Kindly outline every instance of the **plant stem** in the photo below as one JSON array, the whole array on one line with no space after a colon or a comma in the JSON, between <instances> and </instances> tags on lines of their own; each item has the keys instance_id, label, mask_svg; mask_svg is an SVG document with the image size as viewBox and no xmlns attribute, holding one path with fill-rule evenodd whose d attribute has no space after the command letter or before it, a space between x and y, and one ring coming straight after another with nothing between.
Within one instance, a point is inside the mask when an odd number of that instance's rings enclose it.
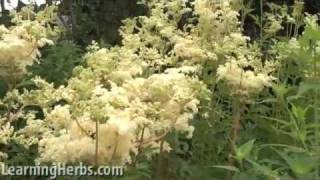
<instances>
[{"instance_id":1,"label":"plant stem","mask_svg":"<svg viewBox=\"0 0 320 180\"><path fill-rule=\"evenodd\" d=\"M163 148L164 142L163 138L160 142L160 151L158 159L157 170L156 180L165 180L163 176L162 177L163 169L163 165L164 155Z\"/></svg>"},{"instance_id":2,"label":"plant stem","mask_svg":"<svg viewBox=\"0 0 320 180\"><path fill-rule=\"evenodd\" d=\"M135 166L138 160L139 156L142 152L142 148L144 137L145 131L145 127L143 127L141 131L141 135L139 141L138 148L138 152L133 163L133 166Z\"/></svg>"},{"instance_id":3,"label":"plant stem","mask_svg":"<svg viewBox=\"0 0 320 180\"><path fill-rule=\"evenodd\" d=\"M319 99L319 95L316 89L314 100L315 101L314 104L314 118L315 124L319 125L320 123L319 117L318 114L319 102L318 97ZM316 133L315 131L316 140L317 138L318 140L316 143L317 146L320 146L320 140L319 142L320 136L320 131L319 127L315 129ZM320 170L319 165L316 169L316 176L319 177L319 174Z\"/></svg>"},{"instance_id":4,"label":"plant stem","mask_svg":"<svg viewBox=\"0 0 320 180\"><path fill-rule=\"evenodd\" d=\"M261 14L260 21L260 33L261 43L261 47L263 45L264 37L263 29L263 25L264 17L263 19L264 15L263 4L263 0L260 0L260 16Z\"/></svg>"},{"instance_id":5,"label":"plant stem","mask_svg":"<svg viewBox=\"0 0 320 180\"><path fill-rule=\"evenodd\" d=\"M241 30L243 33L244 29L244 25L246 16L245 13L245 9L243 0L241 0L241 8L242 6L241 13Z\"/></svg>"},{"instance_id":6,"label":"plant stem","mask_svg":"<svg viewBox=\"0 0 320 180\"><path fill-rule=\"evenodd\" d=\"M99 151L99 123L97 119L96 121L96 135L95 150L95 165L98 166Z\"/></svg>"},{"instance_id":7,"label":"plant stem","mask_svg":"<svg viewBox=\"0 0 320 180\"><path fill-rule=\"evenodd\" d=\"M234 108L235 110L233 114L233 120L231 132L230 138L231 136L229 151L228 164L229 166L233 166L235 165L235 161L232 155L235 154L235 146L237 142L239 135L241 127L241 120L243 112L243 103L235 103ZM229 180L230 179L232 175L231 171L228 175Z\"/></svg>"},{"instance_id":8,"label":"plant stem","mask_svg":"<svg viewBox=\"0 0 320 180\"><path fill-rule=\"evenodd\" d=\"M318 89L315 89L314 98L314 120L315 124L319 125L320 124L320 120L318 114L318 109L320 105L319 102L318 97L319 99L319 94ZM316 47L314 46L312 47L313 51L313 57L314 55L313 62L313 70L315 82L318 82L319 80L318 70L317 65L317 61L318 59L314 57L317 57L316 51ZM316 139L320 139L320 131L319 127L317 128L315 128L315 133ZM316 176L319 177L319 173L320 171L319 167L317 167L315 173L316 171ZM320 141L317 141L316 144L318 146L320 146Z\"/></svg>"}]
</instances>

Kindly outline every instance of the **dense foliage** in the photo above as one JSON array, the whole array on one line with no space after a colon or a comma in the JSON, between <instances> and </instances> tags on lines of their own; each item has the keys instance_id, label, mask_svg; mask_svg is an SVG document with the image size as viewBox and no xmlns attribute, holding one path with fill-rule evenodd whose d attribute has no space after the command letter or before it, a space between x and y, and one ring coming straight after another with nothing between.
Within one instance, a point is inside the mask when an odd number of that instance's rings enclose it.
<instances>
[{"instance_id":1,"label":"dense foliage","mask_svg":"<svg viewBox=\"0 0 320 180\"><path fill-rule=\"evenodd\" d=\"M100 26L98 19L83 24L73 19L79 15L70 10L70 17L61 16L69 6L66 2L41 8L36 12L30 5L13 14L11 26L0 26L0 75L8 86L6 94L1 100L0 139L0 164L21 165L64 163L72 165L82 162L88 165L122 165L126 167L126 176L113 179L198 180L256 180L320 180L320 174L320 29L318 16L304 12L305 1L296 0L290 5L278 4L265 0L260 0L257 7L253 1L235 0L214 1L210 0L140 0L139 5L148 11L142 16L134 16L123 19L119 32L122 41L115 46L114 39L106 44L104 27L95 32L93 37L82 37ZM58 177L58 179L80 179L88 177ZM81 22L95 19L84 14ZM100 11L94 17L103 18ZM253 27L258 32L252 32L247 27ZM106 177L92 177L92 179L106 179ZM9 179L14 179L19 177L3 177ZM85 7L89 3L83 3L81 7ZM38 180L43 177L31 177Z\"/></svg>"}]
</instances>

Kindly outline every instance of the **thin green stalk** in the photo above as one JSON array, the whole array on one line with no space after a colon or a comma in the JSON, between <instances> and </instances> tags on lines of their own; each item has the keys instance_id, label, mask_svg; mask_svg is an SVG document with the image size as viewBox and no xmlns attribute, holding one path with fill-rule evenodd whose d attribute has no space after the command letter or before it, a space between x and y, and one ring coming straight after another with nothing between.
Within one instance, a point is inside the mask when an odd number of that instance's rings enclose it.
<instances>
[{"instance_id":1,"label":"thin green stalk","mask_svg":"<svg viewBox=\"0 0 320 180\"><path fill-rule=\"evenodd\" d=\"M283 104L283 105L286 109L286 111L287 111L290 118L291 122L294 126L294 130L298 133L298 137L301 144L302 142L303 148L307 151L309 151L309 149L306 144L304 138L303 140L300 134L300 128L296 120L296 119L289 108L288 107L286 102L282 97L281 100Z\"/></svg>"},{"instance_id":2,"label":"thin green stalk","mask_svg":"<svg viewBox=\"0 0 320 180\"><path fill-rule=\"evenodd\" d=\"M315 92L314 103L314 118L315 118L314 120L315 124L319 125L320 123L319 117L318 114L318 107L320 107L319 100L318 101L319 95L317 91ZM315 134L316 138L315 139L317 140L316 145L319 146L320 146L320 131L319 127L317 128L315 128ZM317 167L315 173L316 171L316 176L319 177L320 167Z\"/></svg>"},{"instance_id":3,"label":"thin green stalk","mask_svg":"<svg viewBox=\"0 0 320 180\"><path fill-rule=\"evenodd\" d=\"M235 161L233 157L231 156L235 153L235 149L234 148L238 140L240 132L241 126L241 121L243 110L242 103L236 104L238 105L234 105L234 109L236 109L234 113L233 114L233 119L231 133L231 138L229 147L229 151L228 164L229 166L233 166L235 165ZM229 172L227 177L228 179L232 178L232 172ZM241 162L240 165L241 167Z\"/></svg>"},{"instance_id":4,"label":"thin green stalk","mask_svg":"<svg viewBox=\"0 0 320 180\"><path fill-rule=\"evenodd\" d=\"M289 38L290 38L292 34L293 25L294 24L290 23L289 30Z\"/></svg>"},{"instance_id":5,"label":"thin green stalk","mask_svg":"<svg viewBox=\"0 0 320 180\"><path fill-rule=\"evenodd\" d=\"M164 144L164 140L162 139L160 142L160 152L158 158L157 171L156 180L165 180L163 176L163 169L164 153L163 148Z\"/></svg>"},{"instance_id":6,"label":"thin green stalk","mask_svg":"<svg viewBox=\"0 0 320 180\"><path fill-rule=\"evenodd\" d=\"M99 152L99 123L97 119L96 121L96 134L95 149L95 165L98 166Z\"/></svg>"},{"instance_id":7,"label":"thin green stalk","mask_svg":"<svg viewBox=\"0 0 320 180\"><path fill-rule=\"evenodd\" d=\"M133 163L133 167L134 166L137 164L139 157L142 152L142 147L144 139L145 129L147 127L143 127L142 129L140 138L138 144L139 142L138 147L138 152Z\"/></svg>"},{"instance_id":8,"label":"thin green stalk","mask_svg":"<svg viewBox=\"0 0 320 180\"><path fill-rule=\"evenodd\" d=\"M245 9L244 2L245 1L241 0L241 9L242 7L241 12L241 31L244 31L244 26L246 14L245 16Z\"/></svg>"},{"instance_id":9,"label":"thin green stalk","mask_svg":"<svg viewBox=\"0 0 320 180\"><path fill-rule=\"evenodd\" d=\"M318 90L315 90L314 97L314 120L315 124L319 125L320 123L320 121L318 113L318 109L320 106L318 98L319 98L319 94ZM313 68L314 78L316 82L319 80L319 76L318 74L319 72L317 66L317 58L313 58ZM315 134L316 138L318 141L316 143L317 146L320 146L320 140L319 142L320 136L320 131L319 127L317 128L315 128ZM316 176L319 177L319 173L320 171L319 167L317 167L315 173L316 171ZM316 50L314 45L313 48L313 56L316 57Z\"/></svg>"}]
</instances>

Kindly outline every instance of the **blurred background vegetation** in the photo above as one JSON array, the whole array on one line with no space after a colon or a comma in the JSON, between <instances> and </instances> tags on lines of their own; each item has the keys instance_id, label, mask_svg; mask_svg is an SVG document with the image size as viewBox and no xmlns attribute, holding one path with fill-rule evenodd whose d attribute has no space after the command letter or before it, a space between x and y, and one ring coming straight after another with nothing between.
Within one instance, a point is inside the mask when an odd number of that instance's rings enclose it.
<instances>
[{"instance_id":1,"label":"blurred background vegetation","mask_svg":"<svg viewBox=\"0 0 320 180\"><path fill-rule=\"evenodd\" d=\"M121 21L129 17L133 17L141 15L145 15L148 13L148 9L143 5L138 5L136 0L64 0L59 5L59 17L62 23L65 27L67 31L63 39L66 40L71 40L78 45L83 48L90 44L94 40L106 46L112 46L120 43L121 39L119 35L118 30L121 25ZM315 14L320 12L320 0L305 0L305 13ZM245 26L248 35L254 36L258 30L251 28L256 26L255 25L252 18L248 17ZM260 1L248 0L246 1L251 3L251 8L255 10L252 14L260 15ZM273 2L282 5L292 6L295 0L269 0L266 2ZM0 24L8 24L10 21L9 13L7 10L2 13L0 20ZM17 10L21 9L22 7L27 6L20 0L19 0ZM11 1L9 0L0 0L1 9L4 9L4 5L5 1ZM47 4L51 4L57 2L54 0L46 0ZM41 9L44 5L35 8Z\"/></svg>"}]
</instances>

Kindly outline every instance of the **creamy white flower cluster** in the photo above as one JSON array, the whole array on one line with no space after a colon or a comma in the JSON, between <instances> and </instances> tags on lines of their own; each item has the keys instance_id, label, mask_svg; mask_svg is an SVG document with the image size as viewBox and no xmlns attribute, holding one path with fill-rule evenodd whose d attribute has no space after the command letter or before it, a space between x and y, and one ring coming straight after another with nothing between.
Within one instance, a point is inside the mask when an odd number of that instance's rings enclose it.
<instances>
[{"instance_id":1,"label":"creamy white flower cluster","mask_svg":"<svg viewBox=\"0 0 320 180\"><path fill-rule=\"evenodd\" d=\"M10 123L1 124L3 123L1 121L0 137L0 144L4 145L8 144L9 140L10 140L12 135L13 135L14 131L14 130L12 126L10 126ZM3 119L0 120L3 121L5 120Z\"/></svg>"},{"instance_id":2,"label":"creamy white flower cluster","mask_svg":"<svg viewBox=\"0 0 320 180\"><path fill-rule=\"evenodd\" d=\"M275 64L267 61L263 64L260 53L257 47L248 43L250 38L243 35L239 27L239 21L238 19L239 13L232 9L229 1L214 2L207 0L199 0L194 2L195 6L195 11L199 16L199 24L194 29L193 40L197 36L202 37L196 41L201 42L202 46L201 50L205 49L213 54L215 54L219 62L217 62L216 76L217 80L224 80L226 84L232 87L231 94L241 95L241 97L247 99L250 95L259 93L266 87L271 86L274 79L275 78L271 75L275 68Z\"/></svg>"},{"instance_id":3,"label":"creamy white flower cluster","mask_svg":"<svg viewBox=\"0 0 320 180\"><path fill-rule=\"evenodd\" d=\"M44 10L38 13L39 14L34 13L30 7L25 7L19 13L15 13L12 21L15 25L10 27L0 26L0 67L1 71L0 75L6 79L14 78L18 78L26 72L26 66L33 64L37 59L40 55L39 49L47 44L49 45L53 44L53 41L49 39L56 33L56 30L48 26L48 21L51 21L54 14L54 7L48 7ZM51 18L44 18L45 15L49 16Z\"/></svg>"},{"instance_id":4,"label":"creamy white flower cluster","mask_svg":"<svg viewBox=\"0 0 320 180\"><path fill-rule=\"evenodd\" d=\"M239 64L239 62L233 59L229 62L223 65L220 65L217 71L218 80L226 80L227 84L231 85L233 89L232 88L232 93L235 94L244 96L248 96L252 94L256 94L260 92L266 87L270 87L274 78L265 73L261 72L257 72L253 70L245 70L244 67Z\"/></svg>"},{"instance_id":5,"label":"creamy white flower cluster","mask_svg":"<svg viewBox=\"0 0 320 180\"><path fill-rule=\"evenodd\" d=\"M198 0L194 2L195 9L195 13L199 16L199 23L195 30L202 39L208 41L216 41L221 38L222 38L230 33L235 31L239 29L239 24L240 24L238 19L239 13L231 8L229 0L219 2L210 0Z\"/></svg>"},{"instance_id":6,"label":"creamy white flower cluster","mask_svg":"<svg viewBox=\"0 0 320 180\"><path fill-rule=\"evenodd\" d=\"M40 79L35 80L36 84L40 89L24 93L22 97L24 104L34 104L39 105L43 108L45 115L45 120L41 122L35 119L30 121L22 131L29 136L33 134L38 137L39 147L40 156L38 162L59 162L72 163L81 161L91 164L97 163L101 164L116 163L122 164L131 162L134 157L141 149L152 148L154 153L160 152L160 144L164 137L173 131L180 132L191 138L194 128L189 122L198 111L201 93L206 92L205 87L197 78L185 75L196 70L191 67L185 67L169 69L162 73L143 76L144 64L138 61L138 57L125 46L120 48L116 47L109 50L92 46L86 57L88 64L88 68L79 67L75 71L75 75L69 82L67 86L56 89L51 85ZM163 142L163 150L170 151L170 146L169 142ZM55 105L52 110L52 105L61 100L65 101L67 105Z\"/></svg>"},{"instance_id":7,"label":"creamy white flower cluster","mask_svg":"<svg viewBox=\"0 0 320 180\"><path fill-rule=\"evenodd\" d=\"M14 128L9 124L11 123L5 122L5 118L1 118L0 121L0 145L3 147L7 146L12 137L14 133ZM2 152L0 149L0 164L6 160L7 158L8 157L6 152Z\"/></svg>"},{"instance_id":8,"label":"creamy white flower cluster","mask_svg":"<svg viewBox=\"0 0 320 180\"><path fill-rule=\"evenodd\" d=\"M95 163L95 155L96 141L98 141L98 148L99 164L104 164L117 160L121 163L131 162L131 153L137 154L139 146L145 147L156 147L160 139L157 138L173 130L185 132L191 137L194 128L188 123L193 116L198 110L197 106L200 102L194 97L198 92L190 87L190 80L182 74L169 74L153 75L147 79L141 78L137 78L129 81L120 86L113 84L110 91L100 85L93 90L91 99L87 100L88 110L83 113L78 115L73 114L69 110L77 108L78 102L71 106L56 106L54 110L48 113L46 120L54 130L54 132L40 141L40 145L41 161L74 162L83 161L89 163ZM98 126L96 127L96 121L98 121ZM139 141L141 136L143 141Z\"/></svg>"}]
</instances>

